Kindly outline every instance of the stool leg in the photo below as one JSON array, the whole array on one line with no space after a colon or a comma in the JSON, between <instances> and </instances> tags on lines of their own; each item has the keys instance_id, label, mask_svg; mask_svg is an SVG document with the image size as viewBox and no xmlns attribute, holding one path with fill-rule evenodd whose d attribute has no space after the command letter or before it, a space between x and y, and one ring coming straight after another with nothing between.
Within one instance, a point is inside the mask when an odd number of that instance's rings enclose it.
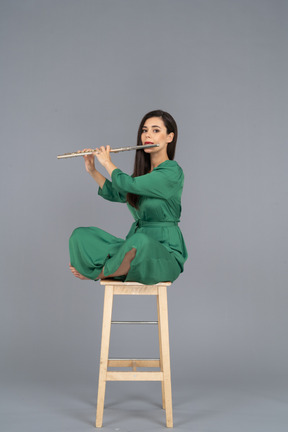
<instances>
[{"instance_id":1,"label":"stool leg","mask_svg":"<svg viewBox=\"0 0 288 432\"><path fill-rule=\"evenodd\" d=\"M170 360L169 334L168 315L167 292L167 286L158 286L159 306L160 323L161 343L161 347L163 367L164 383L164 394L166 414L166 426L172 429L173 425L172 400Z\"/></svg>"},{"instance_id":2,"label":"stool leg","mask_svg":"<svg viewBox=\"0 0 288 432\"><path fill-rule=\"evenodd\" d=\"M102 334L101 345L100 364L99 371L98 394L97 402L96 423L96 428L101 428L103 420L104 404L106 384L106 378L108 363L109 348L111 328L111 324L113 301L113 286L106 285L105 288L103 315Z\"/></svg>"},{"instance_id":3,"label":"stool leg","mask_svg":"<svg viewBox=\"0 0 288 432\"><path fill-rule=\"evenodd\" d=\"M159 302L159 297L157 294L157 305L158 323L159 340L159 344L160 362L160 369L163 373L163 362L162 345L161 336L160 321ZM161 382L162 392L162 406L165 411L165 396L164 381Z\"/></svg>"}]
</instances>

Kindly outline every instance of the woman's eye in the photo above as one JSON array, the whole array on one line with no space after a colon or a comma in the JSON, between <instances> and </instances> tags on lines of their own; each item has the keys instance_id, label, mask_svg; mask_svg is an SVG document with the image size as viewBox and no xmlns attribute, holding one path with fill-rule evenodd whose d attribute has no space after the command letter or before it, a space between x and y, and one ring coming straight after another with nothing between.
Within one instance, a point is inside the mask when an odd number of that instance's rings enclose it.
<instances>
[{"instance_id":1,"label":"woman's eye","mask_svg":"<svg viewBox=\"0 0 288 432\"><path fill-rule=\"evenodd\" d=\"M154 133L157 133L161 131L159 129L155 129L151 131ZM142 133L147 133L147 129L142 129Z\"/></svg>"}]
</instances>

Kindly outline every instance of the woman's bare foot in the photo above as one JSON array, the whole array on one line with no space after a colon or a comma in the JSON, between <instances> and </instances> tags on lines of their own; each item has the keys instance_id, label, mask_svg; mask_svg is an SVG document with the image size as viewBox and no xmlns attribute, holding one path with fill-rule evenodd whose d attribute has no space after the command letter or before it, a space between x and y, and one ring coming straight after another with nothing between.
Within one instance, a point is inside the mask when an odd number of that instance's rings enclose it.
<instances>
[{"instance_id":1,"label":"woman's bare foot","mask_svg":"<svg viewBox=\"0 0 288 432\"><path fill-rule=\"evenodd\" d=\"M69 263L69 267L74 276L82 280L89 280L89 278L87 278L80 274L75 268L71 266L71 263Z\"/></svg>"}]
</instances>

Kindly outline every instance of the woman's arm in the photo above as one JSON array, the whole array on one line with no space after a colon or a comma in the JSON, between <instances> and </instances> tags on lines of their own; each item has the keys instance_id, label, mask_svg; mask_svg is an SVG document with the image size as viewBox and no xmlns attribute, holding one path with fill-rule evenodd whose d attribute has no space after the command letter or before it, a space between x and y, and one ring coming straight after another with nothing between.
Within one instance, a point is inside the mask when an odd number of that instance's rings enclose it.
<instances>
[{"instance_id":1,"label":"woman's arm","mask_svg":"<svg viewBox=\"0 0 288 432\"><path fill-rule=\"evenodd\" d=\"M92 176L92 177L98 184L101 187L99 188L103 188L104 184L106 180L106 176L105 178L100 172L95 169L94 170L94 171L88 173Z\"/></svg>"},{"instance_id":2,"label":"woman's arm","mask_svg":"<svg viewBox=\"0 0 288 432\"><path fill-rule=\"evenodd\" d=\"M112 184L114 189L124 194L132 193L149 197L168 199L175 194L182 191L184 179L183 171L175 161L168 161L160 165L151 172L141 176L135 177L134 178L124 173L119 168L112 171Z\"/></svg>"}]
</instances>

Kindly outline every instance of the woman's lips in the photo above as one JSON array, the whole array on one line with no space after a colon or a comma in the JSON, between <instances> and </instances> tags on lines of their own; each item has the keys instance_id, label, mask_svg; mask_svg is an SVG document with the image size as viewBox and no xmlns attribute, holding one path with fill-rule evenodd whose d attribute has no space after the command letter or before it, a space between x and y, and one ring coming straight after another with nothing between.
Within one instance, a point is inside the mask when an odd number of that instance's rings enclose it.
<instances>
[{"instance_id":1,"label":"woman's lips","mask_svg":"<svg viewBox=\"0 0 288 432\"><path fill-rule=\"evenodd\" d=\"M153 142L146 141L145 144L153 144Z\"/></svg>"}]
</instances>

